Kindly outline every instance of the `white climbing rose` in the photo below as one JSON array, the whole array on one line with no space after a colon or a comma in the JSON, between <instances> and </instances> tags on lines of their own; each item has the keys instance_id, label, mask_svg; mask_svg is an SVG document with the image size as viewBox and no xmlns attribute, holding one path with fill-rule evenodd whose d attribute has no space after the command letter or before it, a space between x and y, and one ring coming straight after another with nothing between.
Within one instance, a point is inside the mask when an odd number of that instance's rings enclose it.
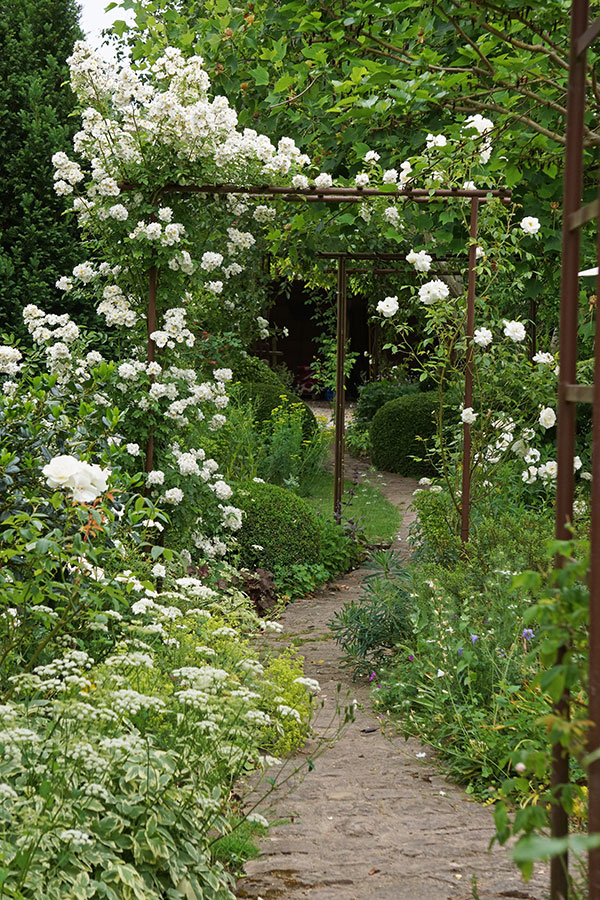
<instances>
[{"instance_id":1,"label":"white climbing rose","mask_svg":"<svg viewBox=\"0 0 600 900\"><path fill-rule=\"evenodd\" d=\"M386 318L392 317L398 311L399 305L397 295L392 297L387 297L383 300L379 301L376 308L377 312L381 314Z\"/></svg>"}]
</instances>

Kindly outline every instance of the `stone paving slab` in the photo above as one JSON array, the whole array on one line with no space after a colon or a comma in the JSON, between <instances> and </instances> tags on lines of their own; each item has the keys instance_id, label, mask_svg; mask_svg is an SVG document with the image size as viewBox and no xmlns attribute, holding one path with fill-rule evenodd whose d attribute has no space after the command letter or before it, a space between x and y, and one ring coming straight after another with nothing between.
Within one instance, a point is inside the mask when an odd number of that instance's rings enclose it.
<instances>
[{"instance_id":1,"label":"stone paving slab","mask_svg":"<svg viewBox=\"0 0 600 900\"><path fill-rule=\"evenodd\" d=\"M290 604L282 616L283 634L274 639L284 646L296 638L305 660L305 675L320 680L325 703L315 716L316 735L325 733L338 696L356 698L359 704L354 722L346 726L337 742L314 760L314 769L292 785L273 792L267 818L286 823L273 827L262 843L260 856L245 865L246 876L238 882L237 897L270 900L443 900L512 900L544 900L548 895L547 867L538 867L531 882L525 885L505 848L487 849L494 830L492 811L471 800L464 791L441 774L432 749L396 735L386 737L371 707L369 687L365 680L353 682L349 673L339 666L340 647L331 639L327 623L348 600L358 597L364 572L358 569L309 598ZM399 548L403 548L411 514L409 507L416 482L387 473L377 484L405 513ZM316 745L310 740L294 761L310 759ZM473 894L472 877L476 877L477 893Z\"/></svg>"}]
</instances>

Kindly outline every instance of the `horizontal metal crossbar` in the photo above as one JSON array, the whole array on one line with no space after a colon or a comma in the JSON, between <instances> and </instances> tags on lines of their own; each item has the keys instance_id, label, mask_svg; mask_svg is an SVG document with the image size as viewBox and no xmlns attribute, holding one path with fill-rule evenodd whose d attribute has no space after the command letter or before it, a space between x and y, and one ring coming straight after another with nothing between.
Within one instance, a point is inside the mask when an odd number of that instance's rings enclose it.
<instances>
[{"instance_id":1,"label":"horizontal metal crossbar","mask_svg":"<svg viewBox=\"0 0 600 900\"><path fill-rule=\"evenodd\" d=\"M577 43L576 53L579 58L590 46L593 42L600 34L600 17L594 20L589 26L587 30L581 35Z\"/></svg>"},{"instance_id":2,"label":"horizontal metal crossbar","mask_svg":"<svg viewBox=\"0 0 600 900\"><path fill-rule=\"evenodd\" d=\"M377 188L337 187L319 188L312 186L305 189L296 189L292 186L255 185L246 187L227 183L222 184L202 185L167 183L157 190L161 193L191 193L248 195L259 198L282 196L283 200L299 199L344 197L359 200L369 197L420 199L449 198L455 197L471 199L475 198L484 201L490 197L498 197L506 201L511 199L511 191L507 189L468 189L460 188L440 189L404 188L393 190L384 190ZM122 191L139 190L140 184L122 181L119 186Z\"/></svg>"},{"instance_id":3,"label":"horizontal metal crossbar","mask_svg":"<svg viewBox=\"0 0 600 900\"><path fill-rule=\"evenodd\" d=\"M571 232L581 227L588 222L598 217L600 210L600 201L597 197L595 200L578 209L569 216L569 228Z\"/></svg>"},{"instance_id":4,"label":"horizontal metal crossbar","mask_svg":"<svg viewBox=\"0 0 600 900\"><path fill-rule=\"evenodd\" d=\"M592 404L594 401L594 385L567 384L565 388L565 398L568 402L575 403L579 402Z\"/></svg>"},{"instance_id":5,"label":"horizontal metal crossbar","mask_svg":"<svg viewBox=\"0 0 600 900\"><path fill-rule=\"evenodd\" d=\"M346 274L374 274L378 275L383 274L394 274L399 275L406 274L410 270L395 268L361 268L351 267L346 269ZM446 275L459 275L464 274L464 270L458 270L455 269L437 273L429 271L432 274L438 274L442 277ZM337 269L328 269L326 273L331 274L337 272Z\"/></svg>"},{"instance_id":6,"label":"horizontal metal crossbar","mask_svg":"<svg viewBox=\"0 0 600 900\"><path fill-rule=\"evenodd\" d=\"M317 258L326 259L366 260L375 260L380 259L384 260L405 261L406 254L402 253L370 252L334 252L322 251L315 254ZM448 261L447 257L431 261L434 262Z\"/></svg>"}]
</instances>

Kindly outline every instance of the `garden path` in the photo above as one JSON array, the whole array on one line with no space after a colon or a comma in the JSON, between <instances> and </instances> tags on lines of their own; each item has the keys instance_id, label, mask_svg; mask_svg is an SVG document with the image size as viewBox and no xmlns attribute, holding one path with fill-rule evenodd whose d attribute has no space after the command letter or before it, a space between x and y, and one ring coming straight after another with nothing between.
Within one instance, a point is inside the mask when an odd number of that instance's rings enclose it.
<instances>
[{"instance_id":1,"label":"garden path","mask_svg":"<svg viewBox=\"0 0 600 900\"><path fill-rule=\"evenodd\" d=\"M340 650L326 624L346 602L359 596L364 570L357 569L312 596L289 605L281 618L285 631L273 639L281 647L293 642L305 658L305 674L320 681L325 704L315 717L315 734L325 736L337 699L356 698L359 705L354 722L314 762L314 770L271 794L270 821L284 821L264 838L259 858L246 863L246 877L238 882L237 897L280 900L482 900L505 898L541 900L547 896L548 873L540 866L529 884L523 882L504 848L487 849L494 830L492 811L472 801L461 788L445 779L430 748L394 735L390 727L387 736L371 708L367 679L355 681L339 664ZM415 514L409 509L416 482L397 475L369 475L367 465L347 459L347 473L358 467L401 509L404 518L396 549L406 548L407 530ZM295 762L311 759L319 741L309 741Z\"/></svg>"}]
</instances>

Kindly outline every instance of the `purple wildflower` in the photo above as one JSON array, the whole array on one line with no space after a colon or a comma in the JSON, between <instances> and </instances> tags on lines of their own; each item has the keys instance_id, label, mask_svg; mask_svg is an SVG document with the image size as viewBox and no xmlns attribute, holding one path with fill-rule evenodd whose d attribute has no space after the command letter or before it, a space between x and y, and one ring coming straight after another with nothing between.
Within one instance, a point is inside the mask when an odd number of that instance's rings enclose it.
<instances>
[{"instance_id":1,"label":"purple wildflower","mask_svg":"<svg viewBox=\"0 0 600 900\"><path fill-rule=\"evenodd\" d=\"M475 644L478 639L478 635L471 633L470 635L472 642L472 644Z\"/></svg>"},{"instance_id":2,"label":"purple wildflower","mask_svg":"<svg viewBox=\"0 0 600 900\"><path fill-rule=\"evenodd\" d=\"M525 641L531 640L535 637L533 630L528 628L524 628L522 633L522 637L526 640Z\"/></svg>"}]
</instances>

